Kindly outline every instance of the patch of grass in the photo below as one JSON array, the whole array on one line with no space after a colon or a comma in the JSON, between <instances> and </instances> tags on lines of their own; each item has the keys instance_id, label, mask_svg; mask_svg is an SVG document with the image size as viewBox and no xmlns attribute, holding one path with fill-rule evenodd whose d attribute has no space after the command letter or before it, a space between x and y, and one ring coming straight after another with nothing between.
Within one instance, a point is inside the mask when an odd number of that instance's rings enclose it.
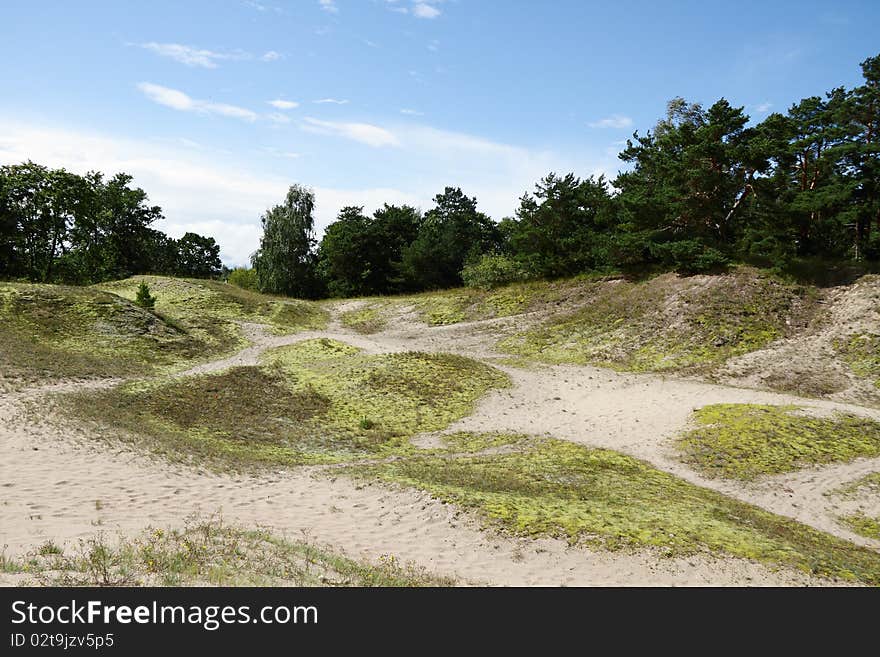
<instances>
[{"instance_id":1,"label":"patch of grass","mask_svg":"<svg viewBox=\"0 0 880 657\"><path fill-rule=\"evenodd\" d=\"M436 431L469 413L477 399L493 387L508 385L508 377L490 367L464 357L448 354L401 353L373 356L361 354L356 348L334 340L314 339L266 352L262 367L237 367L218 373L182 378L130 383L108 390L59 396L59 401L75 415L103 428L95 433L126 437L168 458L223 469L244 469L259 466L333 463L355 459L412 453L411 437L425 431Z\"/></svg>"},{"instance_id":2,"label":"patch of grass","mask_svg":"<svg viewBox=\"0 0 880 657\"><path fill-rule=\"evenodd\" d=\"M748 480L761 475L792 471L808 465L843 462L859 457L880 455L880 423L870 419L842 413L820 418L798 414L798 407L749 404L714 404L699 409L693 414L697 427L678 439L677 445L683 452L682 460L707 475Z\"/></svg>"},{"instance_id":3,"label":"patch of grass","mask_svg":"<svg viewBox=\"0 0 880 657\"><path fill-rule=\"evenodd\" d=\"M52 586L322 586L450 586L455 580L434 576L412 565L401 565L395 557L385 556L377 565L353 560L332 550L304 541L282 540L264 531L249 531L225 525L217 520L190 520L183 529L150 529L134 538L123 538L112 544L102 534L80 542L76 555L66 556L38 553L16 565L16 572L30 572L37 584Z\"/></svg>"},{"instance_id":4,"label":"patch of grass","mask_svg":"<svg viewBox=\"0 0 880 657\"><path fill-rule=\"evenodd\" d=\"M0 283L0 379L20 385L62 378L84 378L138 375L169 370L215 353L212 342L204 336L194 335L125 299L93 288L19 283Z\"/></svg>"},{"instance_id":5,"label":"patch of grass","mask_svg":"<svg viewBox=\"0 0 880 657\"><path fill-rule=\"evenodd\" d=\"M837 350L853 372L858 376L872 379L875 386L880 387L880 335L872 333L860 333L849 337L846 341L840 341L835 344Z\"/></svg>"},{"instance_id":6,"label":"patch of grass","mask_svg":"<svg viewBox=\"0 0 880 657\"><path fill-rule=\"evenodd\" d=\"M815 294L812 289L785 283L754 270L743 268L725 276L695 276L685 278L667 274L636 282L618 280L585 282L586 298L576 311L555 315L542 325L502 340L499 347L507 352L551 363L593 364L631 371L705 371L732 357L754 351L785 335L791 326L803 325L814 306Z\"/></svg>"},{"instance_id":7,"label":"patch of grass","mask_svg":"<svg viewBox=\"0 0 880 657\"><path fill-rule=\"evenodd\" d=\"M343 325L356 331L363 334L372 334L380 331L385 328L387 322L381 311L380 305L374 304L355 310L345 312L340 315L340 320Z\"/></svg>"},{"instance_id":8,"label":"patch of grass","mask_svg":"<svg viewBox=\"0 0 880 657\"><path fill-rule=\"evenodd\" d=\"M591 449L563 441L545 439L518 453L449 459L436 456L419 456L379 464L350 466L345 471L362 476L421 489L441 500L476 510L492 525L521 536L554 536L607 549L654 548L673 556L705 552L729 555L797 569L814 574L872 584L880 584L880 554L685 481L628 456L607 450Z\"/></svg>"},{"instance_id":9,"label":"patch of grass","mask_svg":"<svg viewBox=\"0 0 880 657\"><path fill-rule=\"evenodd\" d=\"M880 517L871 517L858 513L841 518L841 522L848 527L854 532L869 539L880 540Z\"/></svg>"},{"instance_id":10,"label":"patch of grass","mask_svg":"<svg viewBox=\"0 0 880 657\"><path fill-rule=\"evenodd\" d=\"M514 446L520 446L529 443L531 439L521 435L501 433L487 433L455 432L457 433L442 435L442 441L445 447L440 450L435 450L435 453L442 453L446 452L455 454L474 453L496 448Z\"/></svg>"}]
</instances>

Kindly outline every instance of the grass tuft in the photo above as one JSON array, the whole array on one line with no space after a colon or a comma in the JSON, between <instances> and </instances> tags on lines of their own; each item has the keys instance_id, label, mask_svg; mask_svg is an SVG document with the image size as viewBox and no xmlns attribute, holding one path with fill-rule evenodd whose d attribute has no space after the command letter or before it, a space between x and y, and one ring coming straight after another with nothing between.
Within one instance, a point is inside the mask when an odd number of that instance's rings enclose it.
<instances>
[{"instance_id":1,"label":"grass tuft","mask_svg":"<svg viewBox=\"0 0 880 657\"><path fill-rule=\"evenodd\" d=\"M413 565L400 563L396 558L387 555L374 564L352 560L330 549L305 541L282 540L264 531L249 531L226 525L217 520L189 519L183 529L149 529L134 538L122 538L113 544L100 534L80 542L75 553L68 556L40 551L23 560L7 560L6 572L29 573L37 584L49 586L274 586L354 586L385 587L448 586L456 583L452 579L434 576Z\"/></svg>"}]
</instances>

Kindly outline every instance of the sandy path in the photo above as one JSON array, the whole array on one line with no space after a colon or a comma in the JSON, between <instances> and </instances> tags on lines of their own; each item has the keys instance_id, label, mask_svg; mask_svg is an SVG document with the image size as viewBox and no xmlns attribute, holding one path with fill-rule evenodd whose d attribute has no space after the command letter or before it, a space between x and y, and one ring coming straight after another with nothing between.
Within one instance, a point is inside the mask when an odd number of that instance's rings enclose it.
<instances>
[{"instance_id":1,"label":"sandy path","mask_svg":"<svg viewBox=\"0 0 880 657\"><path fill-rule=\"evenodd\" d=\"M261 525L295 538L305 532L313 539L371 559L388 553L444 574L455 574L469 581L499 584L814 584L801 574L771 569L742 560L709 558L659 559L647 551L634 554L592 552L552 540L524 541L481 530L473 519L418 492L358 485L343 478L331 480L305 468L257 477L231 477L181 469L120 449L98 444L72 427L59 432L56 425L21 414L25 402L42 394L38 390L0 396L0 546L7 545L9 553L20 553L49 538L62 542L93 534L96 530L133 531L148 525L180 524L188 513L221 511L226 519L248 526ZM693 408L716 402L795 403L821 409L843 409L880 418L880 411L745 389L644 375L628 375L595 368L562 366L527 370L505 367L516 385L485 397L474 413L449 429L505 430L553 436L629 453L677 475L864 544L873 544L849 533L834 522L835 502L822 494L849 479L880 468L880 458L806 471L747 485L704 479L674 459L669 440L684 427ZM428 328L403 315L381 334L359 335L334 322L326 330L272 337L253 324L244 326L252 345L230 358L198 366L185 374L213 371L235 365L255 365L264 350L318 336L343 340L372 353L412 350L451 351L480 358L499 356L491 349L498 334L514 328L516 318Z\"/></svg>"}]
</instances>

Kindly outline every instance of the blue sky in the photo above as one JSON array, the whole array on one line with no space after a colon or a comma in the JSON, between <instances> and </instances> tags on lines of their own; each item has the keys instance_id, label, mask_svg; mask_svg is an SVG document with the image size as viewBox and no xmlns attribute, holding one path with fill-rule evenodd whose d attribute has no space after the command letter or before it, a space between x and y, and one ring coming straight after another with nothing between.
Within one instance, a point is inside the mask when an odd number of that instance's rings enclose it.
<instances>
[{"instance_id":1,"label":"blue sky","mask_svg":"<svg viewBox=\"0 0 880 657\"><path fill-rule=\"evenodd\" d=\"M859 83L859 62L880 52L880 2L859 2L590 2L574 0L207 0L132 2L0 0L0 164L31 160L76 171L128 171L166 213L161 228L178 237L188 229L217 237L227 264L243 264L259 242L259 214L282 198L288 184L299 181L316 189L318 225L324 227L344 204L365 205L368 212L385 202L407 202L427 209L444 185L459 185L496 219L513 213L523 192L549 171L615 175L621 143L636 129L646 131L663 115L666 100L678 95L707 105L723 96L758 119L804 97Z\"/></svg>"}]
</instances>

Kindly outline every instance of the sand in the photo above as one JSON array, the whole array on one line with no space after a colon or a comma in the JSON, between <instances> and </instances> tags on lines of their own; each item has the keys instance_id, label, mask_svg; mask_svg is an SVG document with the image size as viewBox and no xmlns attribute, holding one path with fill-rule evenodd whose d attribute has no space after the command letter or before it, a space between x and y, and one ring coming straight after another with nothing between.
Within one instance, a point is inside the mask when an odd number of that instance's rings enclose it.
<instances>
[{"instance_id":1,"label":"sand","mask_svg":"<svg viewBox=\"0 0 880 657\"><path fill-rule=\"evenodd\" d=\"M40 419L23 411L32 401L42 401L47 393L113 383L66 382L58 385L15 392L0 398L0 543L9 555L21 555L49 539L68 546L97 532L133 534L147 526L179 526L190 513L221 514L225 520L248 527L262 527L291 538L304 538L374 561L387 554L472 584L515 585L816 585L828 583L791 570L777 570L741 559L703 556L671 559L650 552L598 552L551 539L516 539L482 528L473 517L416 491L360 484L318 468L300 468L251 476L222 475L174 466L126 449L95 441L74 424L59 423L47 401ZM844 403L801 398L732 386L574 366L519 368L499 364L512 378L514 387L487 395L472 414L448 430L505 430L550 436L628 453L676 475L864 545L880 548L880 543L852 534L834 520L850 503L824 494L843 483L880 468L880 459L862 459L846 464L810 469L748 483L706 479L675 459L671 439L686 427L692 410L710 403L796 403L818 412L843 410L880 419L880 411ZM431 328L417 322L413 313L402 312L383 332L363 336L341 326L338 306L328 330L273 337L254 324L244 326L252 345L234 356L198 366L180 376L255 363L265 349L316 337L343 340L375 354L411 350L450 351L496 363L495 336L534 318L520 317ZM880 515L880 501L861 501L861 509ZM17 584L21 578L0 574L0 584Z\"/></svg>"}]
</instances>

